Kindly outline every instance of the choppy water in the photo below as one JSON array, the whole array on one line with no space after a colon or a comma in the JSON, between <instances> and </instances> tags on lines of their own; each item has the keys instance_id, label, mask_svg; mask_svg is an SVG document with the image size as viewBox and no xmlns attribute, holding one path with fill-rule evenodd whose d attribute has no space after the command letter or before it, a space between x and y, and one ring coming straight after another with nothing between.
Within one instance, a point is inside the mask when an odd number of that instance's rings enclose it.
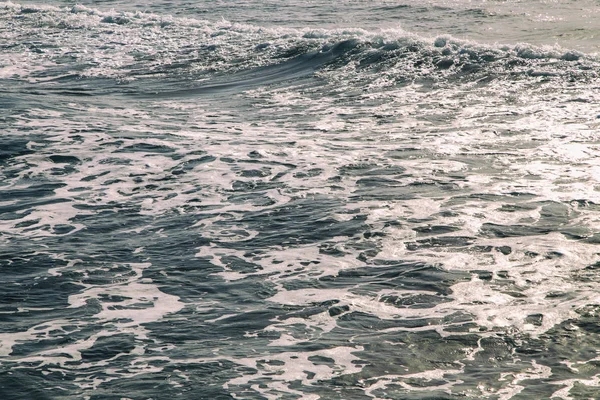
<instances>
[{"instance_id":1,"label":"choppy water","mask_svg":"<svg viewBox=\"0 0 600 400\"><path fill-rule=\"evenodd\" d=\"M0 3L0 399L600 399L600 106L597 3L592 1L313 1L154 1L150 2Z\"/></svg>"}]
</instances>

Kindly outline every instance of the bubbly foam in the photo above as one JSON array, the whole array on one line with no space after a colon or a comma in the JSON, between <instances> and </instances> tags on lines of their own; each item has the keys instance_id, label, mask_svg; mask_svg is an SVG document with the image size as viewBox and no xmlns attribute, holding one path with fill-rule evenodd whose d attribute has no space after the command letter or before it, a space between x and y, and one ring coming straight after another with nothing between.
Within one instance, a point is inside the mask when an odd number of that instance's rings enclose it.
<instances>
[{"instance_id":1,"label":"bubbly foam","mask_svg":"<svg viewBox=\"0 0 600 400\"><path fill-rule=\"evenodd\" d=\"M596 361L584 349L594 348L592 323L600 298L596 293L598 203L596 57L553 46L480 44L446 35L429 38L399 30L280 28L86 8L33 7L1 2L0 21L19 20L13 35L31 35L30 46L21 42L1 51L9 55L0 70L11 106L4 111L8 125L0 141L2 207L1 240L10 250L7 277L32 298L12 294L21 304L0 313L25 319L23 325L0 334L0 354L9 365L32 364L71 375L80 394L145 375L170 379L164 390L193 385L198 365L223 374L205 379L239 399L251 392L266 398L332 396L331 387L350 387L373 398L400 397L414 391L509 399L527 395L531 382L553 385L548 396L567 398L581 386L599 386L593 375L565 376L562 361L568 357L571 375ZM47 284L67 293L56 308L41 294ZM94 360L101 345L110 357ZM110 353L111 339L125 348ZM93 373L98 366L107 371L105 377ZM70 343L51 342L72 337Z\"/></svg>"}]
</instances>

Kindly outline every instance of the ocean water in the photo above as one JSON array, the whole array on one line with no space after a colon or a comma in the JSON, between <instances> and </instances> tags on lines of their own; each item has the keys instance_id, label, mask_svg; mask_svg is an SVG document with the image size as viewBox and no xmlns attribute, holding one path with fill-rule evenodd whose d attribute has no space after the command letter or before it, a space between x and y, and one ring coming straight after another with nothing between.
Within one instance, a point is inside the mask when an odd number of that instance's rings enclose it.
<instances>
[{"instance_id":1,"label":"ocean water","mask_svg":"<svg viewBox=\"0 0 600 400\"><path fill-rule=\"evenodd\" d=\"M600 5L592 0L482 0L194 1L42 1L0 2L0 400L151 399L600 399L600 41Z\"/></svg>"}]
</instances>

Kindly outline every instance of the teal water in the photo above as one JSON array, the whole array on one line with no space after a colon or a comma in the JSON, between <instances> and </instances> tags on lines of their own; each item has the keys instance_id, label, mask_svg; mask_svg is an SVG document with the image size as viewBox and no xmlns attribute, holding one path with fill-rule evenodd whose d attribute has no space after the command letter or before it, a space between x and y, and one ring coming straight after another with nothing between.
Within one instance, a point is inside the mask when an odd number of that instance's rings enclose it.
<instances>
[{"instance_id":1,"label":"teal water","mask_svg":"<svg viewBox=\"0 0 600 400\"><path fill-rule=\"evenodd\" d=\"M0 399L482 399L591 399L600 397L598 295L600 197L598 107L597 5L592 2L412 2L162 2L0 3Z\"/></svg>"}]
</instances>

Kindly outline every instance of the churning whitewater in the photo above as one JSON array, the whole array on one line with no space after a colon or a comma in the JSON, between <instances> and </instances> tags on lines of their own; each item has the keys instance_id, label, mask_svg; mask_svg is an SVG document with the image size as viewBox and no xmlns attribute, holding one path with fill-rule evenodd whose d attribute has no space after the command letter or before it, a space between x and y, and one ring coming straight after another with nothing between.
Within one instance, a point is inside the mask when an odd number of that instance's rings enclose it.
<instances>
[{"instance_id":1,"label":"churning whitewater","mask_svg":"<svg viewBox=\"0 0 600 400\"><path fill-rule=\"evenodd\" d=\"M525 1L471 2L466 0L301 2L295 1L112 1L75 3L57 0L0 4L0 398L76 400L147 399L592 399L600 397L600 61L597 55L600 7L593 1Z\"/></svg>"}]
</instances>

